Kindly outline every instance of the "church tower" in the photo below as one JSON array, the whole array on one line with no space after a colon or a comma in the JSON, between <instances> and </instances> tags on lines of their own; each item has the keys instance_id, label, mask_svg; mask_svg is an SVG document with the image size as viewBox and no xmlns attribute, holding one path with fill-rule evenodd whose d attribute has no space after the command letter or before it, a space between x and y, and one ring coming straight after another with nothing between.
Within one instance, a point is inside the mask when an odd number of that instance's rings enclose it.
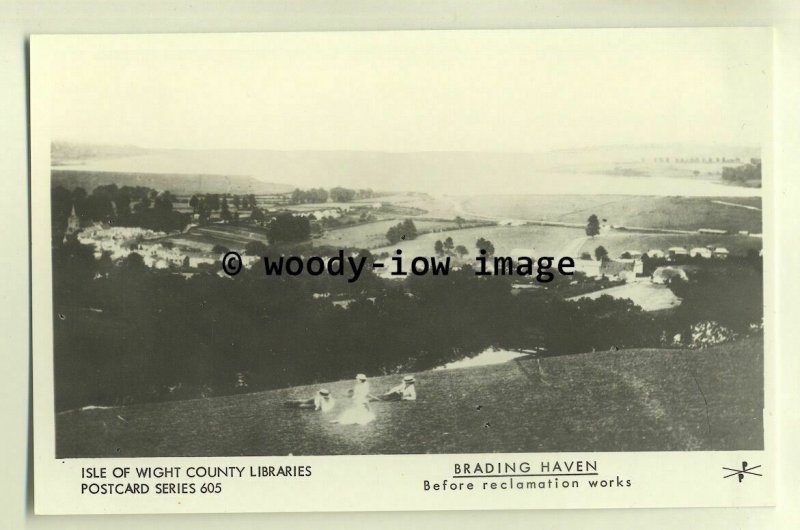
<instances>
[{"instance_id":1,"label":"church tower","mask_svg":"<svg viewBox=\"0 0 800 530\"><path fill-rule=\"evenodd\" d=\"M66 240L68 236L75 234L80 228L80 220L76 213L75 208L73 203L71 212L68 221L64 238Z\"/></svg>"}]
</instances>

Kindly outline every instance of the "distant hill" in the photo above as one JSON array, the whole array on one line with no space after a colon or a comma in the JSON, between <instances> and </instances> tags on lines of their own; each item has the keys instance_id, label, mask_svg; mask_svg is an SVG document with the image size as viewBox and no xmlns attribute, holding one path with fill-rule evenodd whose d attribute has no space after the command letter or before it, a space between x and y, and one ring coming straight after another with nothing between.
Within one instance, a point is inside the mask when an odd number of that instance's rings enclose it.
<instances>
[{"instance_id":1,"label":"distant hill","mask_svg":"<svg viewBox=\"0 0 800 530\"><path fill-rule=\"evenodd\" d=\"M140 155L149 151L140 147L128 145L108 145L88 144L69 142L53 142L51 145L51 155L52 165L56 166L96 158L103 158L124 157Z\"/></svg>"},{"instance_id":2,"label":"distant hill","mask_svg":"<svg viewBox=\"0 0 800 530\"><path fill-rule=\"evenodd\" d=\"M370 188L391 191L420 191L432 193L485 193L489 182L494 193L535 193L544 178L570 179L576 174L604 174L674 176L693 176L690 169L670 170L667 163L651 168L655 157L719 157L748 159L759 156L758 148L727 146L689 146L677 144L633 146L602 146L553 151L509 152L408 152L235 150L228 149L193 150L122 148L90 146L83 150L72 144L68 149L54 145L53 151L67 151L72 158L68 159L53 157L53 167L63 169L79 169L135 173L239 175L300 188L345 186L351 188Z\"/></svg>"},{"instance_id":3,"label":"distant hill","mask_svg":"<svg viewBox=\"0 0 800 530\"><path fill-rule=\"evenodd\" d=\"M230 176L203 174L175 174L110 172L54 169L52 173L51 185L72 189L80 187L89 192L99 185L115 184L119 186L142 186L159 190L168 190L174 194L183 195L199 193L220 193L264 195L286 193L292 190L291 186L266 182L248 176Z\"/></svg>"}]
</instances>

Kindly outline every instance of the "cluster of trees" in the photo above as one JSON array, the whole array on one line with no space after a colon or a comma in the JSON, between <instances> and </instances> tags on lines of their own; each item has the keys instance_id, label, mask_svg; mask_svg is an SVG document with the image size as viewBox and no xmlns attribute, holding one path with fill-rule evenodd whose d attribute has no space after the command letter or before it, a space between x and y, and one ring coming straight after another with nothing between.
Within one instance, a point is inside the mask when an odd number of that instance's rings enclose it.
<instances>
[{"instance_id":1,"label":"cluster of trees","mask_svg":"<svg viewBox=\"0 0 800 530\"><path fill-rule=\"evenodd\" d=\"M434 250L437 256L457 256L462 259L468 252L467 248L463 245L455 245L452 237L448 236L444 241L438 240L434 243Z\"/></svg>"},{"instance_id":2,"label":"cluster of trees","mask_svg":"<svg viewBox=\"0 0 800 530\"><path fill-rule=\"evenodd\" d=\"M677 163L718 163L739 162L741 158L737 157L735 158L717 157L674 157L674 162ZM657 163L670 163L673 159L669 157L655 157L654 160Z\"/></svg>"},{"instance_id":3,"label":"cluster of trees","mask_svg":"<svg viewBox=\"0 0 800 530\"><path fill-rule=\"evenodd\" d=\"M310 238L311 230L310 220L307 217L294 215L288 212L278 213L266 226L268 241L272 244L296 243L306 241Z\"/></svg>"},{"instance_id":4,"label":"cluster of trees","mask_svg":"<svg viewBox=\"0 0 800 530\"><path fill-rule=\"evenodd\" d=\"M182 229L189 223L189 216L173 210L174 196L168 191L160 192L151 188L125 186L119 187L115 184L96 186L89 195L83 188L78 187L71 190L58 186L51 189L52 212L52 232L54 242L63 239L69 217L73 207L82 223L99 221L120 226L134 226L167 232Z\"/></svg>"},{"instance_id":5,"label":"cluster of trees","mask_svg":"<svg viewBox=\"0 0 800 530\"><path fill-rule=\"evenodd\" d=\"M731 257L723 261L712 260L704 262L703 266L689 274L689 281L677 281L669 282L668 287L683 301L673 316L681 329L686 330L695 323L706 321L715 321L724 326L737 332L746 332L750 323L759 323L763 317L763 280L762 261L756 252L746 256Z\"/></svg>"},{"instance_id":6,"label":"cluster of trees","mask_svg":"<svg viewBox=\"0 0 800 530\"><path fill-rule=\"evenodd\" d=\"M357 285L335 276L266 277L258 266L231 278L221 278L211 271L188 277L145 268L140 256L132 254L116 266L92 259L92 248L72 241L54 249L54 348L57 409L62 410L88 405L105 405L235 393L242 374L246 374L250 391L350 378L353 373L386 374L423 370L478 353L490 346L505 348L546 348L552 355L630 347L657 347L664 333L676 333L701 320L715 320L737 331L761 319L761 274L750 262L729 260L712 265L733 268L694 276L691 284L671 286L684 302L674 313L646 313L629 301L603 297L593 300L565 301L557 289L537 289L523 296L513 295L509 278L475 276L468 266L445 277L414 276L401 283L383 280L367 271ZM330 293L353 301L346 307L336 307L327 299L315 299L314 293Z\"/></svg>"},{"instance_id":7,"label":"cluster of trees","mask_svg":"<svg viewBox=\"0 0 800 530\"><path fill-rule=\"evenodd\" d=\"M228 205L228 198L236 209L248 209L255 208L257 204L256 199L254 194L239 195L221 194L213 194L207 193L200 195L192 195L189 200L189 206L193 209L194 213L199 213L201 209L212 211L222 210L223 204Z\"/></svg>"},{"instance_id":8,"label":"cluster of trees","mask_svg":"<svg viewBox=\"0 0 800 530\"><path fill-rule=\"evenodd\" d=\"M322 188L314 188L307 190L302 190L297 188L290 195L290 204L315 203L323 203L328 202L329 192Z\"/></svg>"},{"instance_id":9,"label":"cluster of trees","mask_svg":"<svg viewBox=\"0 0 800 530\"><path fill-rule=\"evenodd\" d=\"M390 244L395 244L403 240L411 240L416 238L418 234L417 228L411 219L407 219L389 228L387 232L386 237Z\"/></svg>"},{"instance_id":10,"label":"cluster of trees","mask_svg":"<svg viewBox=\"0 0 800 530\"><path fill-rule=\"evenodd\" d=\"M761 166L761 159L754 158L747 164L735 167L724 167L722 171L722 178L727 181L740 183L750 181L760 181L762 177Z\"/></svg>"},{"instance_id":11,"label":"cluster of trees","mask_svg":"<svg viewBox=\"0 0 800 530\"><path fill-rule=\"evenodd\" d=\"M192 195L189 200L189 205L195 214L198 214L200 223L209 222L212 212L219 211L220 219L226 222L238 222L239 218L239 210L257 209L256 196L252 194L244 195L214 194L207 193L202 195ZM236 211L231 211L230 203L232 204Z\"/></svg>"},{"instance_id":12,"label":"cluster of trees","mask_svg":"<svg viewBox=\"0 0 800 530\"><path fill-rule=\"evenodd\" d=\"M495 252L495 248L491 241L484 239L486 238L480 237L476 242L476 247L479 251L484 250L487 256L493 256Z\"/></svg>"},{"instance_id":13,"label":"cluster of trees","mask_svg":"<svg viewBox=\"0 0 800 530\"><path fill-rule=\"evenodd\" d=\"M357 199L368 199L376 196L376 193L371 189L353 189L341 187L335 187L328 190L321 188L313 188L306 190L296 189L290 194L289 201L291 204L314 203L325 203L329 199L333 202L350 202Z\"/></svg>"}]
</instances>

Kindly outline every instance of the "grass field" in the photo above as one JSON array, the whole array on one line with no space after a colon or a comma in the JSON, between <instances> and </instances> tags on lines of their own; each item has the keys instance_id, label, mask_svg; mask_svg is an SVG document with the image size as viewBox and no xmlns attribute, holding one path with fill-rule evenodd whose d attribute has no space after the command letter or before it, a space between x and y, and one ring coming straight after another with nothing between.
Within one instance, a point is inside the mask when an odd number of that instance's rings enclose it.
<instances>
[{"instance_id":1,"label":"grass field","mask_svg":"<svg viewBox=\"0 0 800 530\"><path fill-rule=\"evenodd\" d=\"M650 280L645 278L635 282L596 291L580 295L570 298L570 300L576 300L582 298L596 299L601 296L606 295L621 299L629 299L646 311L656 311L674 308L680 304L680 299L665 285L652 284Z\"/></svg>"},{"instance_id":2,"label":"grass field","mask_svg":"<svg viewBox=\"0 0 800 530\"><path fill-rule=\"evenodd\" d=\"M606 219L610 225L658 228L695 230L699 228L710 228L736 231L745 230L755 233L762 232L762 212L711 202L717 200L761 208L761 201L759 197L727 198L631 196L609 195L527 195L509 196L472 197L462 202L465 212L480 215L499 215L520 219L584 223L592 213Z\"/></svg>"},{"instance_id":3,"label":"grass field","mask_svg":"<svg viewBox=\"0 0 800 530\"><path fill-rule=\"evenodd\" d=\"M316 245L344 246L371 249L385 246L389 243L386 238L386 234L390 227L400 223L402 218L397 218L361 224L356 226L332 229L327 230L322 236L314 240ZM419 234L432 232L451 231L458 231L458 224L452 221L412 218Z\"/></svg>"},{"instance_id":4,"label":"grass field","mask_svg":"<svg viewBox=\"0 0 800 530\"><path fill-rule=\"evenodd\" d=\"M453 238L455 245L463 245L470 251L466 259L473 260L478 254L475 244L478 239L482 237L492 242L495 247L495 254L499 256L508 256L513 249L520 248L532 249L539 256L543 255L560 256L565 248L573 241L585 236L583 229L545 226L489 226L458 230L446 231L422 235L413 240L402 241L395 245L388 245L376 250L388 252L393 255L395 249L403 249L404 257L425 256L434 256L434 245L436 240L443 240L449 236Z\"/></svg>"},{"instance_id":5,"label":"grass field","mask_svg":"<svg viewBox=\"0 0 800 530\"><path fill-rule=\"evenodd\" d=\"M497 365L417 373L418 402L374 403L377 420L365 426L346 426L328 423L346 404L345 392L353 383L345 381L324 384L340 402L332 415L282 408L283 400L310 396L319 387L311 386L218 398L66 412L56 418L57 457L117 457L369 454L512 452L741 450L763 448L763 341L759 336L701 350L640 349L543 358L539 369L536 359L520 359ZM371 378L373 394L397 384L399 376Z\"/></svg>"}]
</instances>

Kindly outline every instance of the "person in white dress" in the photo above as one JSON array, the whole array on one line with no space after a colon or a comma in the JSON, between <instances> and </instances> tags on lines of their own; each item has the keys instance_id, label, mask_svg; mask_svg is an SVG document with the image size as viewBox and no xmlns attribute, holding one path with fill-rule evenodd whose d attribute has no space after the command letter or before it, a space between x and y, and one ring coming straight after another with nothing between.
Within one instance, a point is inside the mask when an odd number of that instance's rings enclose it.
<instances>
[{"instance_id":1,"label":"person in white dress","mask_svg":"<svg viewBox=\"0 0 800 530\"><path fill-rule=\"evenodd\" d=\"M406 376L400 384L392 388L380 397L382 401L416 401L415 378L412 376Z\"/></svg>"},{"instance_id":2,"label":"person in white dress","mask_svg":"<svg viewBox=\"0 0 800 530\"><path fill-rule=\"evenodd\" d=\"M366 425L375 419L375 415L369 405L369 398L376 399L370 393L370 386L364 373L356 375L356 382L352 391L352 406L341 414L337 419L331 422L347 425L354 424Z\"/></svg>"},{"instance_id":3,"label":"person in white dress","mask_svg":"<svg viewBox=\"0 0 800 530\"><path fill-rule=\"evenodd\" d=\"M313 398L289 400L283 403L287 408L312 409L316 411L329 412L335 407L335 399L330 394L329 390L322 387Z\"/></svg>"}]
</instances>

